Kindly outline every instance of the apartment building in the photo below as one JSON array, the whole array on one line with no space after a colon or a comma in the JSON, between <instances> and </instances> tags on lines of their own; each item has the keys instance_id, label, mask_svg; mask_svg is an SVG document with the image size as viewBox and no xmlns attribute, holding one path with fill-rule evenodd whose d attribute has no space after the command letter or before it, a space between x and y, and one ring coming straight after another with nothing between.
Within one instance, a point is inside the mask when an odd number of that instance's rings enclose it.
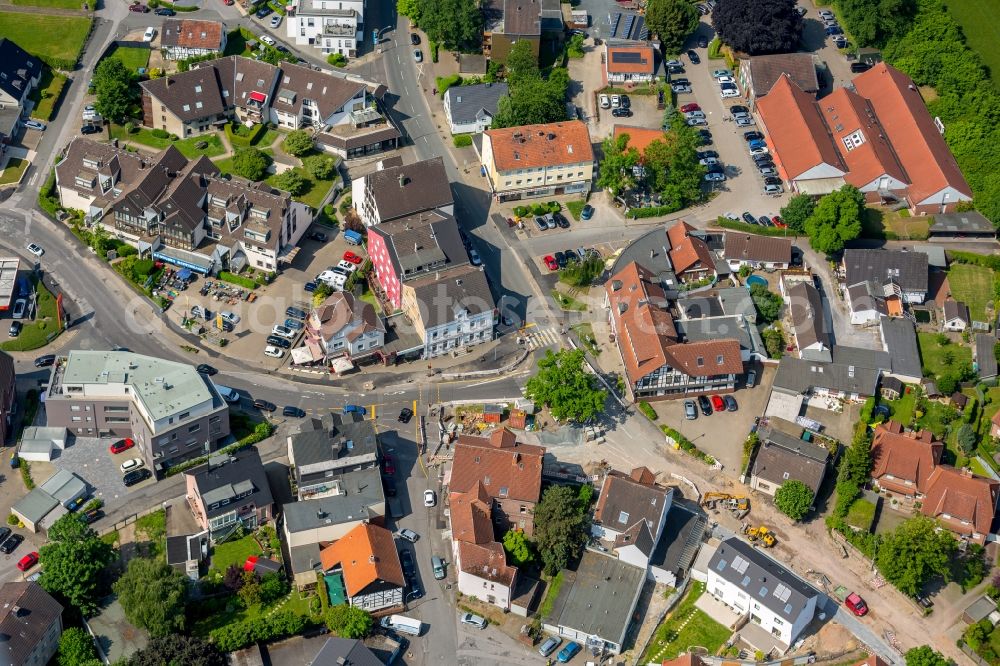
<instances>
[{"instance_id":1,"label":"apartment building","mask_svg":"<svg viewBox=\"0 0 1000 666\"><path fill-rule=\"evenodd\" d=\"M319 50L322 55L339 54L352 59L357 56L359 44L364 38L364 0L293 0L287 5L286 28L286 37L297 46L309 46Z\"/></svg>"},{"instance_id":2,"label":"apartment building","mask_svg":"<svg viewBox=\"0 0 1000 666\"><path fill-rule=\"evenodd\" d=\"M0 644L0 663L22 666L45 666L55 657L63 628L62 617L63 607L36 582L12 581L0 585L0 633L5 639Z\"/></svg>"},{"instance_id":3,"label":"apartment building","mask_svg":"<svg viewBox=\"0 0 1000 666\"><path fill-rule=\"evenodd\" d=\"M240 524L251 531L274 518L275 506L265 471L257 447L251 447L230 455L211 456L207 462L184 472L186 487L186 499L196 521L202 530L208 530L211 540L217 541L227 536Z\"/></svg>"},{"instance_id":4,"label":"apartment building","mask_svg":"<svg viewBox=\"0 0 1000 666\"><path fill-rule=\"evenodd\" d=\"M4 154L8 141L21 129L22 115L26 115L26 107L31 92L39 83L42 73L42 61L28 53L8 38L0 38L0 155Z\"/></svg>"},{"instance_id":5,"label":"apartment building","mask_svg":"<svg viewBox=\"0 0 1000 666\"><path fill-rule=\"evenodd\" d=\"M373 305L355 298L351 292L339 292L332 294L319 305L314 306L306 323L304 342L306 348L315 345L322 353L321 357L312 360L339 358L357 359L369 356L379 351L384 344L386 329L384 324Z\"/></svg>"},{"instance_id":6,"label":"apartment building","mask_svg":"<svg viewBox=\"0 0 1000 666\"><path fill-rule=\"evenodd\" d=\"M373 421L360 418L353 414L326 413L321 416L309 419L302 424L299 432L288 436L287 440L289 461L292 467L296 493L299 500L316 499L341 494L342 484L339 475L358 470L377 468L379 459L378 440Z\"/></svg>"},{"instance_id":7,"label":"apartment building","mask_svg":"<svg viewBox=\"0 0 1000 666\"><path fill-rule=\"evenodd\" d=\"M497 311L485 273L480 266L463 265L439 272L403 284L401 301L403 312L412 324L423 344L422 358L431 358L450 353L461 353L471 347L492 340Z\"/></svg>"},{"instance_id":8,"label":"apartment building","mask_svg":"<svg viewBox=\"0 0 1000 666\"><path fill-rule=\"evenodd\" d=\"M190 365L128 352L74 350L56 359L51 371L45 404L48 426L66 428L75 435L93 437L131 437L135 442L137 451L158 474L183 461L216 449L230 434L228 405L219 394L211 379L199 373Z\"/></svg>"},{"instance_id":9,"label":"apartment building","mask_svg":"<svg viewBox=\"0 0 1000 666\"><path fill-rule=\"evenodd\" d=\"M454 200L442 157L435 157L404 166L399 159L382 161L376 164L376 170L352 181L352 199L354 210L367 227L429 211L435 211L443 214L454 215Z\"/></svg>"}]
</instances>

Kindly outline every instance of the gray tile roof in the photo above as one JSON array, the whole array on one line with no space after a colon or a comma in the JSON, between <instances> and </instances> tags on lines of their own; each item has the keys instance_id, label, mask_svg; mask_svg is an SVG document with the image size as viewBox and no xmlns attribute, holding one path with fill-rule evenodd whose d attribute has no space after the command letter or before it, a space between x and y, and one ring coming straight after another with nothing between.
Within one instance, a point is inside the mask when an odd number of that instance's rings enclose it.
<instances>
[{"instance_id":1,"label":"gray tile roof","mask_svg":"<svg viewBox=\"0 0 1000 666\"><path fill-rule=\"evenodd\" d=\"M42 63L40 59L31 55L10 39L6 38L0 38L0 90L14 98L20 100L29 86L31 79L41 77L42 69Z\"/></svg>"},{"instance_id":2,"label":"gray tile roof","mask_svg":"<svg viewBox=\"0 0 1000 666\"><path fill-rule=\"evenodd\" d=\"M410 283L415 292L417 303L425 304L421 313L425 329L439 326L455 320L457 310L465 309L471 317L494 309L495 305L485 273L480 267L466 265L449 269L438 274L426 276Z\"/></svg>"},{"instance_id":3,"label":"gray tile roof","mask_svg":"<svg viewBox=\"0 0 1000 666\"><path fill-rule=\"evenodd\" d=\"M297 474L301 480L307 480L316 471L322 475L325 471L357 465L374 464L377 460L378 447L377 436L373 420L342 420L333 414L326 414L320 419L314 418L307 421L300 432L289 436L289 443Z\"/></svg>"},{"instance_id":4,"label":"gray tile roof","mask_svg":"<svg viewBox=\"0 0 1000 666\"><path fill-rule=\"evenodd\" d=\"M375 516L371 507L385 502L379 468L375 467L332 476L331 483L340 482L346 493L317 499L292 502L282 506L288 531L292 533L319 528L328 524L338 524L366 519Z\"/></svg>"},{"instance_id":5,"label":"gray tile roof","mask_svg":"<svg viewBox=\"0 0 1000 666\"><path fill-rule=\"evenodd\" d=\"M486 83L469 86L454 86L449 88L446 93L447 101L450 109L452 122L456 124L474 123L484 114L493 117L496 113L498 105L500 99L508 94L508 87L506 83Z\"/></svg>"},{"instance_id":6,"label":"gray tile roof","mask_svg":"<svg viewBox=\"0 0 1000 666\"><path fill-rule=\"evenodd\" d=\"M61 627L61 614L64 608L38 584L34 582L18 582L5 582L0 588L0 633L8 638L7 643L9 651L6 656L11 664L25 664L38 644L43 640L53 624L58 623ZM42 653L40 663L44 663L54 655Z\"/></svg>"},{"instance_id":7,"label":"gray tile roof","mask_svg":"<svg viewBox=\"0 0 1000 666\"><path fill-rule=\"evenodd\" d=\"M828 450L820 445L807 441L776 428L765 427L759 430L759 440L770 442L785 449L819 462L826 462L829 456ZM804 432L804 427L793 428L800 433Z\"/></svg>"},{"instance_id":8,"label":"gray tile roof","mask_svg":"<svg viewBox=\"0 0 1000 666\"><path fill-rule=\"evenodd\" d=\"M664 506L672 495L672 489L660 486L654 483L640 483L627 474L613 470L606 478L602 487L595 511L594 522L608 527L618 532L622 532L639 522L645 522L652 534L658 530L660 519Z\"/></svg>"},{"instance_id":9,"label":"gray tile roof","mask_svg":"<svg viewBox=\"0 0 1000 666\"><path fill-rule=\"evenodd\" d=\"M32 523L37 525L43 518L59 505L59 501L51 495L40 488L36 487L23 497L13 504L12 509L27 520Z\"/></svg>"},{"instance_id":10,"label":"gray tile roof","mask_svg":"<svg viewBox=\"0 0 1000 666\"><path fill-rule=\"evenodd\" d=\"M946 323L954 319L958 319L967 325L971 323L968 306L962 302L949 299L943 303L944 321Z\"/></svg>"},{"instance_id":11,"label":"gray tile roof","mask_svg":"<svg viewBox=\"0 0 1000 666\"><path fill-rule=\"evenodd\" d=\"M776 486L781 486L785 481L792 480L800 481L810 488L815 496L818 492L825 474L826 464L771 442L764 442L758 450L752 472L752 476L762 479Z\"/></svg>"},{"instance_id":12,"label":"gray tile roof","mask_svg":"<svg viewBox=\"0 0 1000 666\"><path fill-rule=\"evenodd\" d=\"M321 557L321 551L318 543L314 543L290 548L291 566L291 571L295 574L302 573L311 569L318 572L322 570Z\"/></svg>"},{"instance_id":13,"label":"gray tile roof","mask_svg":"<svg viewBox=\"0 0 1000 666\"><path fill-rule=\"evenodd\" d=\"M208 518L233 511L237 503L241 505L252 502L257 508L273 505L273 498L264 468L256 447L250 447L229 456L219 455L210 457L209 462L195 467L183 473L187 476L194 477L197 490L202 498ZM219 506L212 508L217 502Z\"/></svg>"},{"instance_id":14,"label":"gray tile roof","mask_svg":"<svg viewBox=\"0 0 1000 666\"><path fill-rule=\"evenodd\" d=\"M309 666L383 666L382 662L360 640L335 637L330 637L326 641Z\"/></svg>"},{"instance_id":15,"label":"gray tile roof","mask_svg":"<svg viewBox=\"0 0 1000 666\"><path fill-rule=\"evenodd\" d=\"M382 222L392 220L423 211L447 207L453 204L454 200L442 157L435 157L430 159L408 165L388 167L364 176L366 188L370 193Z\"/></svg>"},{"instance_id":16,"label":"gray tile roof","mask_svg":"<svg viewBox=\"0 0 1000 666\"><path fill-rule=\"evenodd\" d=\"M757 310L747 288L742 287L721 288L714 291L726 315L743 315L752 322L756 322Z\"/></svg>"},{"instance_id":17,"label":"gray tile roof","mask_svg":"<svg viewBox=\"0 0 1000 666\"><path fill-rule=\"evenodd\" d=\"M985 379L996 377L998 373L998 366L994 352L994 347L997 341L993 334L985 333L978 333L975 337L975 354L977 370L980 378Z\"/></svg>"},{"instance_id":18,"label":"gray tile roof","mask_svg":"<svg viewBox=\"0 0 1000 666\"><path fill-rule=\"evenodd\" d=\"M340 109L360 92L368 90L368 86L364 82L332 76L328 73L300 65L283 62L278 77L277 90L271 103L274 109L296 115L300 112L304 99L311 99L318 109L320 118L324 121Z\"/></svg>"},{"instance_id":19,"label":"gray tile roof","mask_svg":"<svg viewBox=\"0 0 1000 666\"><path fill-rule=\"evenodd\" d=\"M790 315L796 340L800 351L817 343L821 345L824 358L816 357L816 360L830 360L831 339L829 333L826 329L826 322L820 294L812 284L805 282L797 282L787 290Z\"/></svg>"},{"instance_id":20,"label":"gray tile roof","mask_svg":"<svg viewBox=\"0 0 1000 666\"><path fill-rule=\"evenodd\" d=\"M922 376L922 366L918 342L914 325L909 319L882 317L880 321L884 349L889 354L892 373L918 379Z\"/></svg>"},{"instance_id":21,"label":"gray tile roof","mask_svg":"<svg viewBox=\"0 0 1000 666\"><path fill-rule=\"evenodd\" d=\"M819 592L774 560L736 537L730 537L719 545L709 563L709 570L742 589L754 600L789 622L796 620L811 599L818 596Z\"/></svg>"},{"instance_id":22,"label":"gray tile roof","mask_svg":"<svg viewBox=\"0 0 1000 666\"><path fill-rule=\"evenodd\" d=\"M882 315L888 314L883 291L879 284L871 280L867 280L848 287L847 292L853 312L864 312L869 310L873 310Z\"/></svg>"},{"instance_id":23,"label":"gray tile roof","mask_svg":"<svg viewBox=\"0 0 1000 666\"><path fill-rule=\"evenodd\" d=\"M872 280L879 284L883 284L891 279L899 285L904 292L919 292L926 293L928 288L928 255L921 252L911 252L896 250L872 249L847 249L844 254L843 262L846 269L846 285L853 285L863 281Z\"/></svg>"},{"instance_id":24,"label":"gray tile roof","mask_svg":"<svg viewBox=\"0 0 1000 666\"><path fill-rule=\"evenodd\" d=\"M764 353L764 347L758 331L744 316L734 315L735 316L707 317L700 319L676 321L675 325L677 330L686 341L691 342L713 340L724 338L736 339L740 343L741 350L751 353Z\"/></svg>"},{"instance_id":25,"label":"gray tile roof","mask_svg":"<svg viewBox=\"0 0 1000 666\"><path fill-rule=\"evenodd\" d=\"M847 366L853 365L866 368L887 371L891 370L891 360L889 354L882 350L853 347L842 345L835 345L833 349L833 362Z\"/></svg>"},{"instance_id":26,"label":"gray tile roof","mask_svg":"<svg viewBox=\"0 0 1000 666\"><path fill-rule=\"evenodd\" d=\"M848 393L856 393L861 396L872 396L876 392L880 370L856 366L845 365L836 362L826 363L784 356L779 363L773 384L775 388L795 393L804 394L815 388L821 388Z\"/></svg>"},{"instance_id":27,"label":"gray tile roof","mask_svg":"<svg viewBox=\"0 0 1000 666\"><path fill-rule=\"evenodd\" d=\"M550 613L543 621L547 624L566 627L622 645L630 623L632 613L646 577L645 570L606 555L585 550L576 571L564 571L564 581Z\"/></svg>"},{"instance_id":28,"label":"gray tile roof","mask_svg":"<svg viewBox=\"0 0 1000 666\"><path fill-rule=\"evenodd\" d=\"M633 261L655 275L663 288L676 288L678 284L669 256L669 243L664 226L656 226L625 247L619 255L609 273L614 276L620 272Z\"/></svg>"},{"instance_id":29,"label":"gray tile roof","mask_svg":"<svg viewBox=\"0 0 1000 666\"><path fill-rule=\"evenodd\" d=\"M930 234L960 234L995 235L997 230L991 221L980 213L975 211L966 211L966 212L943 214L936 214L933 218L933 223L930 227Z\"/></svg>"},{"instance_id":30,"label":"gray tile roof","mask_svg":"<svg viewBox=\"0 0 1000 666\"><path fill-rule=\"evenodd\" d=\"M446 267L467 264L469 260L455 218L439 211L425 211L369 227L369 232L381 236L385 241L390 260L397 275L404 281Z\"/></svg>"},{"instance_id":31,"label":"gray tile roof","mask_svg":"<svg viewBox=\"0 0 1000 666\"><path fill-rule=\"evenodd\" d=\"M231 102L222 95L223 87L220 82L218 70L207 65L186 71L140 82L140 87L158 102L166 107L183 122L225 113Z\"/></svg>"},{"instance_id":32,"label":"gray tile roof","mask_svg":"<svg viewBox=\"0 0 1000 666\"><path fill-rule=\"evenodd\" d=\"M724 256L727 261L738 261L768 263L791 263L792 256L792 239L788 238L772 237L730 231L725 233L725 247Z\"/></svg>"},{"instance_id":33,"label":"gray tile roof","mask_svg":"<svg viewBox=\"0 0 1000 666\"><path fill-rule=\"evenodd\" d=\"M712 296L699 296L701 295L683 298L676 301L676 305L686 318L694 319L706 317L715 317L722 316L726 314L719 299Z\"/></svg>"},{"instance_id":34,"label":"gray tile roof","mask_svg":"<svg viewBox=\"0 0 1000 666\"><path fill-rule=\"evenodd\" d=\"M697 549L688 548L689 543L697 544L701 542L708 521L705 515L681 506L675 500L668 513L662 535L650 559L650 564L674 573L680 578L684 576L691 564Z\"/></svg>"}]
</instances>

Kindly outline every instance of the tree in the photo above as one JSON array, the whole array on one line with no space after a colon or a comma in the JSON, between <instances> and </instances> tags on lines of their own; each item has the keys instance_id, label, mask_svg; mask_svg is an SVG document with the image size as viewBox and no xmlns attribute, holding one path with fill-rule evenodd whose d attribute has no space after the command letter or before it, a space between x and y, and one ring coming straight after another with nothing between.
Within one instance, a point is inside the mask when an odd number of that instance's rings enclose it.
<instances>
[{"instance_id":1,"label":"tree","mask_svg":"<svg viewBox=\"0 0 1000 666\"><path fill-rule=\"evenodd\" d=\"M479 3L475 0L415 0L416 8L408 6L404 7L411 19L418 22L430 40L450 50L459 50L481 44L483 19Z\"/></svg>"},{"instance_id":2,"label":"tree","mask_svg":"<svg viewBox=\"0 0 1000 666\"><path fill-rule=\"evenodd\" d=\"M276 572L271 572L262 577L260 583L261 603L268 604L288 594L289 590L289 586L287 582L281 575Z\"/></svg>"},{"instance_id":3,"label":"tree","mask_svg":"<svg viewBox=\"0 0 1000 666\"><path fill-rule=\"evenodd\" d=\"M397 0L396 7L398 14L408 17L414 25L419 25L421 0Z\"/></svg>"},{"instance_id":4,"label":"tree","mask_svg":"<svg viewBox=\"0 0 1000 666\"><path fill-rule=\"evenodd\" d=\"M687 37L697 28L699 21L699 15L694 5L684 0L649 0L646 9L646 23L655 34L659 37L664 54L679 54Z\"/></svg>"},{"instance_id":5,"label":"tree","mask_svg":"<svg viewBox=\"0 0 1000 666\"><path fill-rule=\"evenodd\" d=\"M805 231L805 226L806 222L812 215L815 208L815 203L812 197L806 194L797 194L792 196L787 205L780 210L780 214L783 222L787 225L789 229L797 233L801 233Z\"/></svg>"},{"instance_id":6,"label":"tree","mask_svg":"<svg viewBox=\"0 0 1000 666\"><path fill-rule=\"evenodd\" d=\"M85 629L73 627L64 630L59 641L58 656L57 661L60 666L100 666L101 662L98 658L92 637Z\"/></svg>"},{"instance_id":7,"label":"tree","mask_svg":"<svg viewBox=\"0 0 1000 666\"><path fill-rule=\"evenodd\" d=\"M307 131L303 130L294 130L288 134L282 143L282 149L289 154L297 157L301 157L313 151L314 147L313 140Z\"/></svg>"},{"instance_id":8,"label":"tree","mask_svg":"<svg viewBox=\"0 0 1000 666\"><path fill-rule=\"evenodd\" d=\"M798 521L807 515L811 508L814 500L814 492L800 480L790 479L782 484L778 489L775 495L775 504L779 510L793 520Z\"/></svg>"},{"instance_id":9,"label":"tree","mask_svg":"<svg viewBox=\"0 0 1000 666\"><path fill-rule=\"evenodd\" d=\"M243 584L237 594L244 605L245 608L249 608L254 605L260 603L262 595L260 582L256 575L253 571L245 571L243 577Z\"/></svg>"},{"instance_id":10,"label":"tree","mask_svg":"<svg viewBox=\"0 0 1000 666\"><path fill-rule=\"evenodd\" d=\"M308 182L299 170L293 168L285 171L275 176L272 182L274 186L279 189L284 190L294 195L299 195L307 189Z\"/></svg>"},{"instance_id":11,"label":"tree","mask_svg":"<svg viewBox=\"0 0 1000 666\"><path fill-rule=\"evenodd\" d=\"M577 494L569 486L551 486L545 492L535 510L535 540L546 571L551 576L566 567L570 561L576 557L586 542L589 523L587 513L579 510Z\"/></svg>"},{"instance_id":12,"label":"tree","mask_svg":"<svg viewBox=\"0 0 1000 666\"><path fill-rule=\"evenodd\" d=\"M223 577L223 584L225 587L233 592L238 592L243 584L243 577L244 569L238 564L233 563L227 568Z\"/></svg>"},{"instance_id":13,"label":"tree","mask_svg":"<svg viewBox=\"0 0 1000 666\"><path fill-rule=\"evenodd\" d=\"M509 86L515 86L527 80L536 79L542 79L538 65L538 59L534 51L531 40L519 40L512 45L505 61L506 78Z\"/></svg>"},{"instance_id":14,"label":"tree","mask_svg":"<svg viewBox=\"0 0 1000 666\"><path fill-rule=\"evenodd\" d=\"M876 563L882 576L905 594L915 597L932 577L941 576L947 581L951 578L951 561L957 549L957 542L950 532L939 530L937 520L924 516L916 516L905 521L883 539L877 553Z\"/></svg>"},{"instance_id":15,"label":"tree","mask_svg":"<svg viewBox=\"0 0 1000 666\"><path fill-rule=\"evenodd\" d=\"M260 150L252 148L238 148L235 153L232 163L232 168L234 173L247 179L253 181L259 181L264 177L270 164L270 158Z\"/></svg>"},{"instance_id":16,"label":"tree","mask_svg":"<svg viewBox=\"0 0 1000 666\"><path fill-rule=\"evenodd\" d=\"M125 572L112 586L125 615L132 624L145 629L153 636L163 636L184 630L185 620L185 604L187 596L187 582L184 576L160 559L153 560L141 557L131 559Z\"/></svg>"},{"instance_id":17,"label":"tree","mask_svg":"<svg viewBox=\"0 0 1000 666\"><path fill-rule=\"evenodd\" d=\"M722 41L737 51L753 55L793 52L797 50L803 27L802 18L796 10L796 0L727 0L716 5L712 13L712 23Z\"/></svg>"},{"instance_id":18,"label":"tree","mask_svg":"<svg viewBox=\"0 0 1000 666\"><path fill-rule=\"evenodd\" d=\"M133 654L128 662L128 666L170 666L183 664L185 666L227 666L227 658L214 644L199 637L192 637L173 634L163 637L154 637L145 648Z\"/></svg>"},{"instance_id":19,"label":"tree","mask_svg":"<svg viewBox=\"0 0 1000 666\"><path fill-rule=\"evenodd\" d=\"M785 339L780 328L774 327L768 327L761 334L768 356L773 359L780 359L783 355L785 344Z\"/></svg>"},{"instance_id":20,"label":"tree","mask_svg":"<svg viewBox=\"0 0 1000 666\"><path fill-rule=\"evenodd\" d=\"M538 373L527 382L525 392L530 399L548 406L554 418L560 421L585 421L602 412L607 395L606 390L597 387L597 378L583 370L585 359L583 349L568 350L564 349L557 353L547 350L545 357L538 361Z\"/></svg>"},{"instance_id":21,"label":"tree","mask_svg":"<svg viewBox=\"0 0 1000 666\"><path fill-rule=\"evenodd\" d=\"M534 557L530 543L521 530L510 529L503 537L503 545L504 549L510 557L514 565L520 567L532 561Z\"/></svg>"},{"instance_id":22,"label":"tree","mask_svg":"<svg viewBox=\"0 0 1000 666\"><path fill-rule=\"evenodd\" d=\"M860 46L870 46L883 47L891 40L901 37L908 31L917 12L918 0L838 0L838 7L845 22L850 28L850 32Z\"/></svg>"},{"instance_id":23,"label":"tree","mask_svg":"<svg viewBox=\"0 0 1000 666\"><path fill-rule=\"evenodd\" d=\"M328 155L314 155L303 158L303 166L308 173L314 178L318 180L326 180L331 178L336 172L336 160Z\"/></svg>"},{"instance_id":24,"label":"tree","mask_svg":"<svg viewBox=\"0 0 1000 666\"><path fill-rule=\"evenodd\" d=\"M55 522L48 533L49 543L41 547L39 552L42 575L39 582L44 589L79 609L85 615L90 615L97 611L100 595L98 578L104 567L113 560L113 548L100 539L94 530L85 524L78 513L68 513Z\"/></svg>"},{"instance_id":25,"label":"tree","mask_svg":"<svg viewBox=\"0 0 1000 666\"><path fill-rule=\"evenodd\" d=\"M370 613L360 608L347 605L339 605L328 608L325 618L325 622L328 629L343 638L354 639L360 639L370 634L375 622Z\"/></svg>"},{"instance_id":26,"label":"tree","mask_svg":"<svg viewBox=\"0 0 1000 666\"><path fill-rule=\"evenodd\" d=\"M975 450L977 445L977 441L976 434L972 426L967 423L963 423L959 428L957 432L957 442L962 450L967 456L971 456Z\"/></svg>"},{"instance_id":27,"label":"tree","mask_svg":"<svg viewBox=\"0 0 1000 666\"><path fill-rule=\"evenodd\" d=\"M631 137L626 133L618 136L611 136L605 139L602 144L603 159L601 160L597 185L600 189L607 189L612 198L619 196L622 192L635 186L634 168L640 162L640 155L636 149L628 146Z\"/></svg>"},{"instance_id":28,"label":"tree","mask_svg":"<svg viewBox=\"0 0 1000 666\"><path fill-rule=\"evenodd\" d=\"M332 66L341 68L346 66L348 61L344 55L340 53L331 53L327 58L327 62Z\"/></svg>"},{"instance_id":29,"label":"tree","mask_svg":"<svg viewBox=\"0 0 1000 666\"><path fill-rule=\"evenodd\" d=\"M769 323L777 320L780 316L782 306L784 301L779 295L768 290L766 285L756 283L751 285L750 290L751 299L755 305L763 323Z\"/></svg>"},{"instance_id":30,"label":"tree","mask_svg":"<svg viewBox=\"0 0 1000 666\"><path fill-rule=\"evenodd\" d=\"M679 210L700 201L703 197L702 183L706 168L700 164L697 155L700 140L695 130L684 122L675 109L671 108L664 113L664 124L667 128L663 139L650 142L644 151L642 160L649 185L659 196L661 205Z\"/></svg>"},{"instance_id":31,"label":"tree","mask_svg":"<svg viewBox=\"0 0 1000 666\"><path fill-rule=\"evenodd\" d=\"M940 653L927 645L912 648L904 654L906 666L950 666L953 662L946 658Z\"/></svg>"},{"instance_id":32,"label":"tree","mask_svg":"<svg viewBox=\"0 0 1000 666\"><path fill-rule=\"evenodd\" d=\"M955 376L950 374L942 374L937 377L936 381L939 391L944 395L949 396L955 392L958 386L958 383Z\"/></svg>"},{"instance_id":33,"label":"tree","mask_svg":"<svg viewBox=\"0 0 1000 666\"><path fill-rule=\"evenodd\" d=\"M566 120L565 95L565 87L561 87L561 81L546 80L539 78L528 78L515 85L510 85L508 95L500 99L497 112L492 123L493 128L517 127L530 124L541 124Z\"/></svg>"},{"instance_id":34,"label":"tree","mask_svg":"<svg viewBox=\"0 0 1000 666\"><path fill-rule=\"evenodd\" d=\"M805 230L813 249L826 254L833 254L843 250L846 241L859 237L861 230L861 219L864 209L864 196L855 188L846 184L841 189L826 195L820 199L812 214L806 221Z\"/></svg>"},{"instance_id":35,"label":"tree","mask_svg":"<svg viewBox=\"0 0 1000 666\"><path fill-rule=\"evenodd\" d=\"M119 58L106 58L100 61L94 72L95 109L101 116L120 124L131 114L135 105L136 91L133 85L133 75Z\"/></svg>"}]
</instances>

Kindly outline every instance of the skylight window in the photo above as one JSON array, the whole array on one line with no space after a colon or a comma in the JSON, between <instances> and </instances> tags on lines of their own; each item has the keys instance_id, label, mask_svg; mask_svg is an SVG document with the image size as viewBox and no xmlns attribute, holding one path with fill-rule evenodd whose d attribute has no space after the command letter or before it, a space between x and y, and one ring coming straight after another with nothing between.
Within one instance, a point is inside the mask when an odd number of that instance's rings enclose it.
<instances>
[{"instance_id":1,"label":"skylight window","mask_svg":"<svg viewBox=\"0 0 1000 666\"><path fill-rule=\"evenodd\" d=\"M861 130L858 130L842 138L842 140L847 150L851 151L865 143L865 137Z\"/></svg>"}]
</instances>

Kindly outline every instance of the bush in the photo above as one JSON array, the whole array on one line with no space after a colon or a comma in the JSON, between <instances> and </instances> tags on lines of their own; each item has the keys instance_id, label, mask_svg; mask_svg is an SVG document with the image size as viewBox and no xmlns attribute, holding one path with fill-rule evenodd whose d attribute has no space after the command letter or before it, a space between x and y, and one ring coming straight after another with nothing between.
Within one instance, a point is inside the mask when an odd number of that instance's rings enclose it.
<instances>
[{"instance_id":1,"label":"bush","mask_svg":"<svg viewBox=\"0 0 1000 666\"><path fill-rule=\"evenodd\" d=\"M159 128L151 129L150 133L154 138L163 139L168 139L171 135L166 131Z\"/></svg>"},{"instance_id":2,"label":"bush","mask_svg":"<svg viewBox=\"0 0 1000 666\"><path fill-rule=\"evenodd\" d=\"M58 217L60 206L60 202L57 195L55 185L55 172L53 167L48 177L39 191L38 200L39 207L54 218Z\"/></svg>"},{"instance_id":3,"label":"bush","mask_svg":"<svg viewBox=\"0 0 1000 666\"><path fill-rule=\"evenodd\" d=\"M312 155L303 159L303 167L312 177L318 180L326 180L332 178L336 172L336 161L333 157L326 155Z\"/></svg>"},{"instance_id":4,"label":"bush","mask_svg":"<svg viewBox=\"0 0 1000 666\"><path fill-rule=\"evenodd\" d=\"M723 217L719 217L717 221L718 225L723 228L757 235L765 236L784 237L789 235L786 229L771 227L763 227L756 225L751 225L738 221ZM795 236L794 231L791 236Z\"/></svg>"},{"instance_id":5,"label":"bush","mask_svg":"<svg viewBox=\"0 0 1000 666\"><path fill-rule=\"evenodd\" d=\"M286 610L279 610L267 616L255 618L227 625L211 631L210 636L221 652L232 652L257 642L264 642L289 636L299 633L306 627L307 619L299 614Z\"/></svg>"},{"instance_id":6,"label":"bush","mask_svg":"<svg viewBox=\"0 0 1000 666\"><path fill-rule=\"evenodd\" d=\"M227 138L234 147L248 147L255 144L266 131L267 127L265 124L257 124L251 128L247 128L243 125L234 123L229 123L225 125L225 131Z\"/></svg>"},{"instance_id":7,"label":"bush","mask_svg":"<svg viewBox=\"0 0 1000 666\"><path fill-rule=\"evenodd\" d=\"M285 171L274 177L272 184L279 189L286 191L294 195L302 194L308 188L308 181L297 167Z\"/></svg>"},{"instance_id":8,"label":"bush","mask_svg":"<svg viewBox=\"0 0 1000 666\"><path fill-rule=\"evenodd\" d=\"M653 408L649 403L644 401L639 401L638 406L639 410L648 418L652 421L656 420L658 415Z\"/></svg>"},{"instance_id":9,"label":"bush","mask_svg":"<svg viewBox=\"0 0 1000 666\"><path fill-rule=\"evenodd\" d=\"M117 250L118 256L122 258L127 257L134 256L138 254L137 248L131 245L123 244L118 247Z\"/></svg>"},{"instance_id":10,"label":"bush","mask_svg":"<svg viewBox=\"0 0 1000 666\"><path fill-rule=\"evenodd\" d=\"M281 145L282 149L291 155L298 157L304 156L314 150L314 146L313 139L306 130L294 130L287 135Z\"/></svg>"},{"instance_id":11,"label":"bush","mask_svg":"<svg viewBox=\"0 0 1000 666\"><path fill-rule=\"evenodd\" d=\"M274 426L269 422L265 421L257 424L251 433L234 443L222 448L217 452L212 455L226 455L240 451L268 438L273 434ZM204 463L208 460L209 456L199 456L199 457L188 460L168 469L165 474L167 477L175 475L193 467Z\"/></svg>"},{"instance_id":12,"label":"bush","mask_svg":"<svg viewBox=\"0 0 1000 666\"><path fill-rule=\"evenodd\" d=\"M642 219L652 217L664 216L675 212L681 208L674 206L656 206L652 207L632 208L627 212L626 217L633 219Z\"/></svg>"},{"instance_id":13,"label":"bush","mask_svg":"<svg viewBox=\"0 0 1000 666\"><path fill-rule=\"evenodd\" d=\"M468 147L472 145L473 141L471 135L467 134L461 134L453 136L453 143L456 148Z\"/></svg>"},{"instance_id":14,"label":"bush","mask_svg":"<svg viewBox=\"0 0 1000 666\"><path fill-rule=\"evenodd\" d=\"M251 279L240 276L226 271L221 271L218 276L220 280L249 289L255 289L259 286L257 282Z\"/></svg>"},{"instance_id":15,"label":"bush","mask_svg":"<svg viewBox=\"0 0 1000 666\"><path fill-rule=\"evenodd\" d=\"M715 464L715 459L707 454L699 450L693 443L680 433L669 426L661 425L660 427L665 436L673 440L680 449L710 465Z\"/></svg>"},{"instance_id":16,"label":"bush","mask_svg":"<svg viewBox=\"0 0 1000 666\"><path fill-rule=\"evenodd\" d=\"M346 57L339 53L332 53L327 57L327 61L331 66L340 68L345 67L348 61Z\"/></svg>"}]
</instances>

